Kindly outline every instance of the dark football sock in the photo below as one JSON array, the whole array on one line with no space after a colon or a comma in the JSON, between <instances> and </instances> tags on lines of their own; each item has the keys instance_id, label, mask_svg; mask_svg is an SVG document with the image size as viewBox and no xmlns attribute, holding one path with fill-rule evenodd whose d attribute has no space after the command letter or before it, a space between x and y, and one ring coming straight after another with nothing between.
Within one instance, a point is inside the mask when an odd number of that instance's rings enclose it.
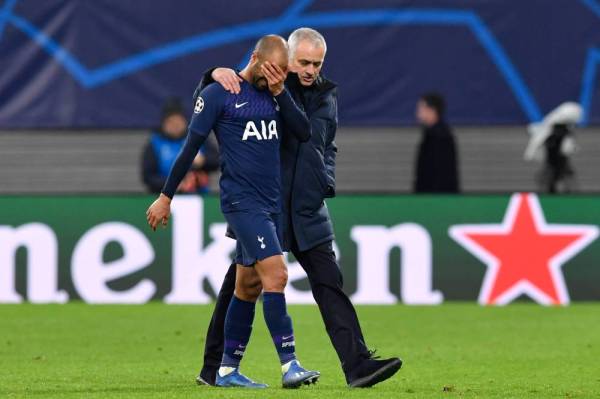
<instances>
[{"instance_id":1,"label":"dark football sock","mask_svg":"<svg viewBox=\"0 0 600 399\"><path fill-rule=\"evenodd\" d=\"M221 367L238 367L242 359L251 334L252 327L255 311L255 303L242 300L238 298L234 295L231 301L227 312L224 329L224 350L221 365Z\"/></svg>"},{"instance_id":2,"label":"dark football sock","mask_svg":"<svg viewBox=\"0 0 600 399\"><path fill-rule=\"evenodd\" d=\"M263 299L264 302L263 307L265 320L270 332L282 365L287 363L292 360L296 359L295 350L295 343L291 318L287 314L285 297L283 293L273 292L263 292Z\"/></svg>"}]
</instances>

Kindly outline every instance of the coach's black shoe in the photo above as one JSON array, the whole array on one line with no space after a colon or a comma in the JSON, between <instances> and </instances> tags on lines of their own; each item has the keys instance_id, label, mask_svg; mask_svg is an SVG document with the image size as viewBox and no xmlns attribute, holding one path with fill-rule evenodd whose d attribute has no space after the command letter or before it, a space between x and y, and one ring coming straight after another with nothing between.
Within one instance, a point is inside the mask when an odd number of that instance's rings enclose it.
<instances>
[{"instance_id":1,"label":"coach's black shoe","mask_svg":"<svg viewBox=\"0 0 600 399\"><path fill-rule=\"evenodd\" d=\"M200 373L196 378L196 383L199 385L206 385L215 386L217 369L213 369L205 367L203 367Z\"/></svg>"},{"instance_id":2,"label":"coach's black shoe","mask_svg":"<svg viewBox=\"0 0 600 399\"><path fill-rule=\"evenodd\" d=\"M373 356L374 352L370 352L370 357L366 359L353 371L351 376L348 380L348 386L354 388L362 388L369 387L386 380L393 376L402 366L402 360L398 358L383 359L381 360Z\"/></svg>"},{"instance_id":3,"label":"coach's black shoe","mask_svg":"<svg viewBox=\"0 0 600 399\"><path fill-rule=\"evenodd\" d=\"M200 375L197 375L195 380L197 384L198 385L203 386L201 385L211 386L215 384L211 384L207 381L199 374Z\"/></svg>"}]
</instances>

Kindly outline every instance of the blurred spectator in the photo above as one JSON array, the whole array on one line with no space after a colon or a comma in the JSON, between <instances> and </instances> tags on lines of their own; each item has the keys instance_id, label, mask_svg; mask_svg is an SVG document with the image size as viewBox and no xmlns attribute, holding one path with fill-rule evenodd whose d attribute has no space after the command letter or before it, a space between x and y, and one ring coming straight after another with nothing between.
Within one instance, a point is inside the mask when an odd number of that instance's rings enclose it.
<instances>
[{"instance_id":1,"label":"blurred spectator","mask_svg":"<svg viewBox=\"0 0 600 399\"><path fill-rule=\"evenodd\" d=\"M573 129L576 124L580 122L583 116L583 109L579 104L572 102L567 102L560 105L545 116L543 120L529 125L530 140L525 153L525 160L543 162L543 167L536 177L541 190L550 193L573 192L576 183L575 171L571 164L570 157L576 152L577 148L574 137Z\"/></svg>"},{"instance_id":2,"label":"blurred spectator","mask_svg":"<svg viewBox=\"0 0 600 399\"><path fill-rule=\"evenodd\" d=\"M454 136L450 128L444 120L445 102L442 96L436 93L429 93L422 96L417 103L416 118L423 127L422 138L418 148L416 163L416 171L414 183L414 191L418 193L455 193L459 192L458 160Z\"/></svg>"},{"instance_id":3,"label":"blurred spectator","mask_svg":"<svg viewBox=\"0 0 600 399\"><path fill-rule=\"evenodd\" d=\"M571 164L569 157L571 153L563 150L564 144L572 142L573 133L567 124L557 124L553 126L552 132L546 140L544 144L546 151L545 164L544 168L538 177L540 185L549 193L566 192L572 191L573 185L575 178L575 172Z\"/></svg>"},{"instance_id":4,"label":"blurred spectator","mask_svg":"<svg viewBox=\"0 0 600 399\"><path fill-rule=\"evenodd\" d=\"M152 132L143 152L142 169L143 182L151 193L160 193L176 157L184 143L188 124L181 101L177 99L170 99L164 104L163 108L160 128ZM190 170L179 186L178 192L189 193L204 193L208 192L209 180L208 173L217 169L219 165L217 145L214 140L207 140L196 156Z\"/></svg>"}]
</instances>

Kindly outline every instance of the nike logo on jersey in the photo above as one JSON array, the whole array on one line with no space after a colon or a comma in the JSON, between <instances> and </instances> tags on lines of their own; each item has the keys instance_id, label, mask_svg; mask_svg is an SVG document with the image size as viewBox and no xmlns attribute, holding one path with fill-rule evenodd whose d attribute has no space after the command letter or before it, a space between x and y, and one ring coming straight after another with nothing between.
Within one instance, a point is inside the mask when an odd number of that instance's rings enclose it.
<instances>
[{"instance_id":1,"label":"nike logo on jersey","mask_svg":"<svg viewBox=\"0 0 600 399\"><path fill-rule=\"evenodd\" d=\"M239 104L236 102L235 104L235 108L237 109L242 107L247 104L249 103L247 102L246 102Z\"/></svg>"}]
</instances>

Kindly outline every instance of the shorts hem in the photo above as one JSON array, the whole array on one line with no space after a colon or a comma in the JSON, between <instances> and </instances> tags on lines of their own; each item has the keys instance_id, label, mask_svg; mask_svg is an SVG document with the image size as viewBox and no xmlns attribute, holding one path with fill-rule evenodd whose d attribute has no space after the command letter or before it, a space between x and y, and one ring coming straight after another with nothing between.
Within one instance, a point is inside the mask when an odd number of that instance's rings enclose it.
<instances>
[{"instance_id":1,"label":"shorts hem","mask_svg":"<svg viewBox=\"0 0 600 399\"><path fill-rule=\"evenodd\" d=\"M283 254L282 250L278 252L274 252L266 255L253 258L252 258L250 262L246 261L238 262L238 259L235 260L236 264L238 264L244 267L252 267L258 262L270 257L279 255L283 255Z\"/></svg>"}]
</instances>

